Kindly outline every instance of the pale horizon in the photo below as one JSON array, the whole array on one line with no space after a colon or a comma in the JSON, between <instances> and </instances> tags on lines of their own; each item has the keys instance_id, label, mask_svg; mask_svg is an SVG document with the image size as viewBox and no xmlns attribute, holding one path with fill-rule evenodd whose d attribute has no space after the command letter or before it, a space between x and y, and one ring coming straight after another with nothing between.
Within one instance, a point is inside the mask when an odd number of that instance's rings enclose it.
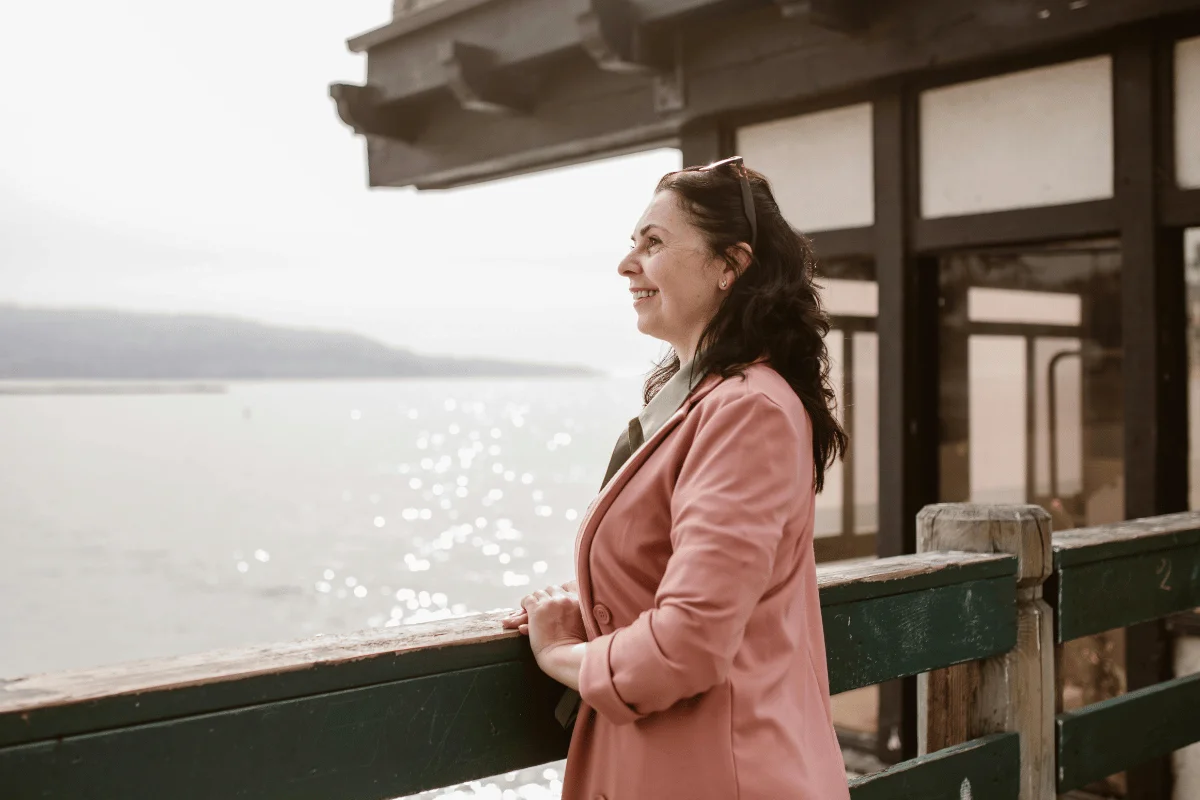
<instances>
[{"instance_id":1,"label":"pale horizon","mask_svg":"<svg viewBox=\"0 0 1200 800\"><path fill-rule=\"evenodd\" d=\"M582 365L620 376L645 373L666 346L637 332L628 293L615 268L658 177L681 163L677 149L662 149L449 191L367 190L364 143L339 121L326 92L331 81L362 82L365 62L345 49L344 39L390 20L391 0L363 0L303 10L278 0L249 4L220 0L197 7L167 6L143 0L117 0L102 6L73 0L6 8L0 28L0 68L26 79L12 82L4 113L5 146L0 157L0 302L38 308L93 308L136 312L216 314L276 325L352 332L425 355Z\"/></svg>"}]
</instances>

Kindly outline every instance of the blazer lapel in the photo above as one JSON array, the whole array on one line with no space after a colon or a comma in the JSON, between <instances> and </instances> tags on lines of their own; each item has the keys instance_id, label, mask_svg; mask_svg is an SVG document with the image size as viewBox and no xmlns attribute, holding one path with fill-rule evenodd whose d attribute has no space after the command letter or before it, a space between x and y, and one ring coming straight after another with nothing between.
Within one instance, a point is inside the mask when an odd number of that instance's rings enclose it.
<instances>
[{"instance_id":1,"label":"blazer lapel","mask_svg":"<svg viewBox=\"0 0 1200 800\"><path fill-rule=\"evenodd\" d=\"M576 576L581 604L587 609L592 605L592 595L589 571L586 567L592 541L601 520L619 493L671 431L680 424L687 414L701 399L721 382L719 376L706 376L683 404L662 426L659 430L639 447L617 471L599 493L587 510L579 526L575 547ZM583 619L591 640L599 635L589 614L585 612Z\"/></svg>"}]
</instances>

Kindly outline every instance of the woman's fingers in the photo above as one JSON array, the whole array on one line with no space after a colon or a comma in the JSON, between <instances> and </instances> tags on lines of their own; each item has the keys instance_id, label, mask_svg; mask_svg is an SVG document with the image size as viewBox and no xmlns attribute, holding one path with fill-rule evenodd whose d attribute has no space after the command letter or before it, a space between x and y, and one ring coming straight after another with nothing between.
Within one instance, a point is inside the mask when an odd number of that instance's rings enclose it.
<instances>
[{"instance_id":1,"label":"woman's fingers","mask_svg":"<svg viewBox=\"0 0 1200 800\"><path fill-rule=\"evenodd\" d=\"M502 619L502 628L511 629L528 622L530 610L550 600L574 595L577 591L577 587L574 581L561 585L548 586L543 589L536 590L522 598L518 608Z\"/></svg>"},{"instance_id":2,"label":"woman's fingers","mask_svg":"<svg viewBox=\"0 0 1200 800\"><path fill-rule=\"evenodd\" d=\"M519 633L527 636L529 632L529 628L528 624L521 624L518 629Z\"/></svg>"}]
</instances>

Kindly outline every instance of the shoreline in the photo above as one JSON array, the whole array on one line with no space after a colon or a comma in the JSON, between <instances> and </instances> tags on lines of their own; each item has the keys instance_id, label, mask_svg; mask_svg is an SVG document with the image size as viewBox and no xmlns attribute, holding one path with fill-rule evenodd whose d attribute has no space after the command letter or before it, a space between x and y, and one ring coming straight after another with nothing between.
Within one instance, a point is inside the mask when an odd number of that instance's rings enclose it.
<instances>
[{"instance_id":1,"label":"shoreline","mask_svg":"<svg viewBox=\"0 0 1200 800\"><path fill-rule=\"evenodd\" d=\"M8 382L0 381L0 395L118 395L141 394L225 394L229 387L223 383L195 382L158 382L134 381L126 382L108 381L86 382L56 382L52 383L34 382Z\"/></svg>"}]
</instances>

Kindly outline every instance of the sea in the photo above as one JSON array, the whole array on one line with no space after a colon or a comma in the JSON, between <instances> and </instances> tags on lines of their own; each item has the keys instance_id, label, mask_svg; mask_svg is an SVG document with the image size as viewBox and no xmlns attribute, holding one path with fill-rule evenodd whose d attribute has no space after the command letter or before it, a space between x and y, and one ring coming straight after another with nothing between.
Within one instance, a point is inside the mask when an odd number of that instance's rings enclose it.
<instances>
[{"instance_id":1,"label":"sea","mask_svg":"<svg viewBox=\"0 0 1200 800\"><path fill-rule=\"evenodd\" d=\"M516 606L527 591L574 577L573 548L578 521L599 487L616 437L640 407L640 377L562 379L233 382L216 392L0 395L0 677L66 670L434 620ZM422 798L553 798L561 791L562 763L427 793Z\"/></svg>"},{"instance_id":2,"label":"sea","mask_svg":"<svg viewBox=\"0 0 1200 800\"><path fill-rule=\"evenodd\" d=\"M576 527L600 486L616 439L640 408L642 377L620 377L116 384L0 382L0 678L77 669L431 621L513 607L531 590L573 579ZM423 800L542 800L561 796L562 761L418 795ZM840 519L834 498L818 499L818 521Z\"/></svg>"}]
</instances>

